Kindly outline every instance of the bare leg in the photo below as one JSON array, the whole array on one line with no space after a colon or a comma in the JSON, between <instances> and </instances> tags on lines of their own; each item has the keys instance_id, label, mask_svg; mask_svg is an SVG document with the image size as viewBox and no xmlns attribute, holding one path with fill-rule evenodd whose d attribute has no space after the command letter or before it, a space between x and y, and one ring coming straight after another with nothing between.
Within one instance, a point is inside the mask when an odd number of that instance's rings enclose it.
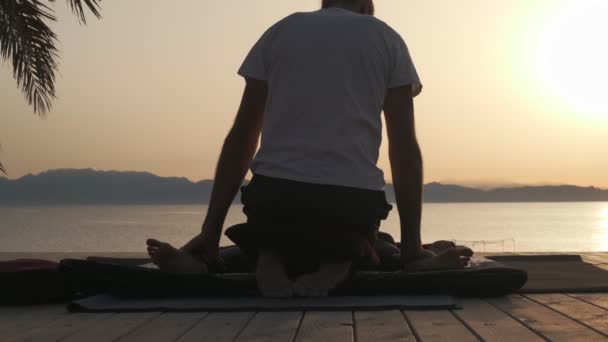
<instances>
[{"instance_id":1,"label":"bare leg","mask_svg":"<svg viewBox=\"0 0 608 342\"><path fill-rule=\"evenodd\" d=\"M256 273L256 277L259 291L265 297L274 297L283 298L293 296L292 284L285 271L285 269L280 257L276 252L264 249L258 251L258 256Z\"/></svg>"},{"instance_id":2,"label":"bare leg","mask_svg":"<svg viewBox=\"0 0 608 342\"><path fill-rule=\"evenodd\" d=\"M350 261L326 261L321 263L318 272L307 274L298 277L294 284L294 291L297 296L312 297L327 296L329 292L334 289L343 281L347 279L350 273L352 262Z\"/></svg>"},{"instance_id":3,"label":"bare leg","mask_svg":"<svg viewBox=\"0 0 608 342\"><path fill-rule=\"evenodd\" d=\"M152 239L146 240L148 253L155 264L158 265L160 269L167 272L179 274L194 273L208 273L208 266L203 262L197 259L190 254L183 251L179 250L167 243Z\"/></svg>"},{"instance_id":4,"label":"bare leg","mask_svg":"<svg viewBox=\"0 0 608 342\"><path fill-rule=\"evenodd\" d=\"M436 256L430 258L417 260L404 266L404 271L426 271L435 270L458 269L464 268L469 264L471 256L473 255L473 251L467 247L457 246L448 249Z\"/></svg>"}]
</instances>

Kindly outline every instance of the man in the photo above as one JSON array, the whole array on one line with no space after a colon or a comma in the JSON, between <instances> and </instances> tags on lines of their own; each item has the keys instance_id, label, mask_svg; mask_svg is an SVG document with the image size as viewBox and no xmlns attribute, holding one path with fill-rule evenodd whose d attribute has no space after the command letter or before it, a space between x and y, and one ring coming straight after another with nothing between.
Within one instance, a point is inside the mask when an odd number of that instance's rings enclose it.
<instances>
[{"instance_id":1,"label":"man","mask_svg":"<svg viewBox=\"0 0 608 342\"><path fill-rule=\"evenodd\" d=\"M295 295L314 296L326 294L347 276L352 266L358 264L377 264L377 257L372 247L381 222L392 208L385 200L383 171L377 167L382 134L381 113L384 109L389 141L389 153L398 209L401 220L401 260L405 270L460 268L468 264L472 251L466 247L447 246L438 254L422 247L420 230L423 175L421 152L415 134L413 97L420 93L422 86L405 43L401 37L385 23L373 17L373 0L325 0L320 11L293 14L271 27L253 47L239 71L247 82L235 123L225 141L217 168L209 209L200 234L179 250L157 240L148 240L148 252L161 268L177 272L203 272L218 259L218 246L226 214L250 167L254 175L250 184L243 188L242 200L248 220L246 224L230 228L226 234L257 262L258 285L263 295L281 297ZM260 150L256 152L260 133L262 138Z\"/></svg>"}]
</instances>

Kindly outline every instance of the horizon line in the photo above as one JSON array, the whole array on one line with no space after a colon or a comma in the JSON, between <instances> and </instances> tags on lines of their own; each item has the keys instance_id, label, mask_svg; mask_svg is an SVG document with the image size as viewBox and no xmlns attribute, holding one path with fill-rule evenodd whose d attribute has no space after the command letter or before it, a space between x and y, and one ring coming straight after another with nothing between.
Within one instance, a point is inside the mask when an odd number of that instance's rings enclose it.
<instances>
[{"instance_id":1,"label":"horizon line","mask_svg":"<svg viewBox=\"0 0 608 342\"><path fill-rule=\"evenodd\" d=\"M459 181L455 180L451 181L434 180L423 183L425 186L433 184L450 185L458 186L482 190L488 190L510 188L535 187L559 187L564 186L586 188L591 188L608 191L608 188L604 188L593 185L577 185L566 183L553 183L549 182L527 183L491 181L486 182L482 181ZM91 167L84 168L63 168L49 169L35 173L31 172L15 178L12 178L7 175L0 175L0 179L6 179L10 181L16 181L28 176L39 176L42 174L55 171L90 171L102 173L134 173L149 174L161 178L170 178L187 179L189 182L196 183L208 181L214 182L214 178L204 178L197 181L185 176L162 176L150 171L125 170L107 169L98 169ZM387 186L392 185L392 181L386 183ZM251 180L245 177L246 182Z\"/></svg>"}]
</instances>

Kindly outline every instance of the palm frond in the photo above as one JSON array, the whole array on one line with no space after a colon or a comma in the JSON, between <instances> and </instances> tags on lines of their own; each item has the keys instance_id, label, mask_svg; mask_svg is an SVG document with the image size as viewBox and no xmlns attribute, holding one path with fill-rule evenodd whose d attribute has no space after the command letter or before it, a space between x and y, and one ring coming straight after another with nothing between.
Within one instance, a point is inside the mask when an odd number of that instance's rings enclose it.
<instances>
[{"instance_id":1,"label":"palm frond","mask_svg":"<svg viewBox=\"0 0 608 342\"><path fill-rule=\"evenodd\" d=\"M6 171L4 167L0 161L0 174L8 175L6 173ZM1 150L1 145L0 147L0 152Z\"/></svg>"},{"instance_id":2,"label":"palm frond","mask_svg":"<svg viewBox=\"0 0 608 342\"><path fill-rule=\"evenodd\" d=\"M3 60L12 62L13 70L13 76L16 80L18 86L24 94L28 103L34 107L34 112L43 115L49 110L55 97L55 70L57 66L57 50L55 46L57 40L56 36L47 24L47 21L56 21L55 16L51 8L37 0L1 0L0 5L0 54Z\"/></svg>"},{"instance_id":3,"label":"palm frond","mask_svg":"<svg viewBox=\"0 0 608 342\"><path fill-rule=\"evenodd\" d=\"M68 5L77 17L82 24L86 24L86 18L85 11L83 6L83 2L91 13L98 19L100 19L101 15L99 11L101 6L99 4L101 0L67 0Z\"/></svg>"}]
</instances>

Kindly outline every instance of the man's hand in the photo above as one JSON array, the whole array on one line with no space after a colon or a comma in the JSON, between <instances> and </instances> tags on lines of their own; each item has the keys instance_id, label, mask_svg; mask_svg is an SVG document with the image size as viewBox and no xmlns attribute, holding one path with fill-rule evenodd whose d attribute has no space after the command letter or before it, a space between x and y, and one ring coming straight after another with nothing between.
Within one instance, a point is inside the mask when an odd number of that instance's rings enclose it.
<instances>
[{"instance_id":1,"label":"man's hand","mask_svg":"<svg viewBox=\"0 0 608 342\"><path fill-rule=\"evenodd\" d=\"M212 234L204 232L195 237L187 243L181 248L184 252L203 259L208 264L214 263L220 260L219 253L219 240Z\"/></svg>"},{"instance_id":2,"label":"man's hand","mask_svg":"<svg viewBox=\"0 0 608 342\"><path fill-rule=\"evenodd\" d=\"M422 248L420 250L414 253L413 254L410 250L409 252L402 249L401 254L401 260L402 266L405 266L413 262L423 259L431 258L436 256L436 253L428 249Z\"/></svg>"}]
</instances>

